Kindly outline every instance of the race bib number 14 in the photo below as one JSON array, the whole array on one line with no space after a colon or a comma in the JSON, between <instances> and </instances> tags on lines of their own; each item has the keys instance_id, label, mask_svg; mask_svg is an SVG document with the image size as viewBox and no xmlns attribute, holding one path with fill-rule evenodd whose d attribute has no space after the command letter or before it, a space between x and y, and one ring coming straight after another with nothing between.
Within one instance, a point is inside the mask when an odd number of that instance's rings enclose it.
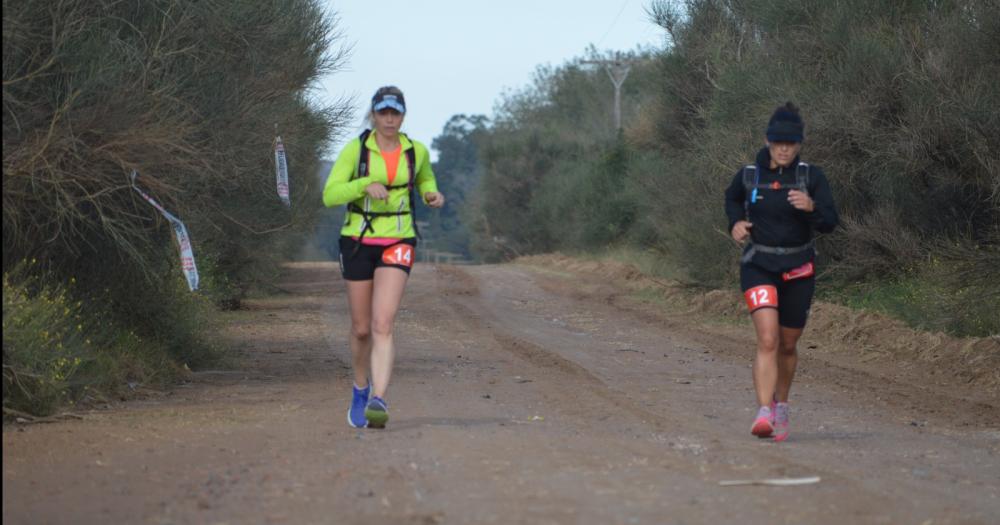
<instances>
[{"instance_id":1,"label":"race bib number 14","mask_svg":"<svg viewBox=\"0 0 1000 525\"><path fill-rule=\"evenodd\" d=\"M382 255L382 259L385 264L412 267L413 248L411 245L401 243L389 247L384 250Z\"/></svg>"}]
</instances>

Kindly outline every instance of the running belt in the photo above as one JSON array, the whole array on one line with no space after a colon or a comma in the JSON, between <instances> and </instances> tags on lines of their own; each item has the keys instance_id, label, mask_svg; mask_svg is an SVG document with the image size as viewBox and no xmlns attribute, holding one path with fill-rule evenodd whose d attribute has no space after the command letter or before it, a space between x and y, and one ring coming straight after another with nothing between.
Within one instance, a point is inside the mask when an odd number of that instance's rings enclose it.
<instances>
[{"instance_id":1,"label":"running belt","mask_svg":"<svg viewBox=\"0 0 1000 525\"><path fill-rule=\"evenodd\" d=\"M814 240L811 240L807 243L799 246L789 247L778 247L763 245L751 242L749 248L740 260L743 263L749 262L756 253L762 253L778 255L786 255L798 253L813 248L815 244Z\"/></svg>"}]
</instances>

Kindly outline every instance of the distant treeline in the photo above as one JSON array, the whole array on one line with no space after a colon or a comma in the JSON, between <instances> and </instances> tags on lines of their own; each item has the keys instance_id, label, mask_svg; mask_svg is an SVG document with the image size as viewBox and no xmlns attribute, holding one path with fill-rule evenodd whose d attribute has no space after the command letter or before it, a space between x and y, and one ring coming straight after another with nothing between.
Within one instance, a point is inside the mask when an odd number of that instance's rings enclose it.
<instances>
[{"instance_id":1,"label":"distant treeline","mask_svg":"<svg viewBox=\"0 0 1000 525\"><path fill-rule=\"evenodd\" d=\"M267 282L311 230L320 200L315 171L319 153L346 116L347 106L318 107L307 92L317 77L337 69L343 57L337 47L333 16L316 0L164 0L111 2L84 0L3 0L3 146L4 404L42 412L104 380L109 385L142 384L164 375L163 362L194 366L212 354L198 335L206 305L235 306L253 287ZM135 169L138 184L187 224L203 284L198 295L188 293L169 224L131 189L129 175ZM273 144L276 132L284 140L291 176L291 208L284 206L276 194Z\"/></svg>"},{"instance_id":2,"label":"distant treeline","mask_svg":"<svg viewBox=\"0 0 1000 525\"><path fill-rule=\"evenodd\" d=\"M766 120L775 107L789 100L801 106L807 127L803 159L823 167L831 181L844 220L842 229L820 240L823 289L849 302L885 309L927 328L981 335L1000 332L1000 110L1000 4L992 1L748 0L690 0L682 4L658 0L648 7L650 18L665 30L666 48L616 57L634 62L623 92L623 133L616 133L611 124L612 85L604 71L577 59L555 68L541 68L532 84L501 99L497 117L476 134L481 173L479 188L465 211L473 252L488 262L534 252L636 247L672 261L693 281L708 286L732 286L736 274L738 250L727 234L722 192L740 166L751 161L764 142Z\"/></svg>"}]
</instances>

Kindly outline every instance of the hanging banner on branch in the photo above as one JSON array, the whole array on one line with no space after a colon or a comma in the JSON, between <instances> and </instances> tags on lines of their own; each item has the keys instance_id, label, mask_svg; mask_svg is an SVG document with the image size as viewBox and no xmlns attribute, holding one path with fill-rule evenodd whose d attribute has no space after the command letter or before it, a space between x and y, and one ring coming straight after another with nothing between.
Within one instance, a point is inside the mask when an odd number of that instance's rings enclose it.
<instances>
[{"instance_id":1,"label":"hanging banner on branch","mask_svg":"<svg viewBox=\"0 0 1000 525\"><path fill-rule=\"evenodd\" d=\"M173 227L175 235L180 251L180 258L181 266L187 280L190 290L194 291L198 289L199 279L189 235L185 226L179 219L167 211L156 201L137 186L136 181L137 173L134 169L131 174L131 180L133 189L138 193L150 204L159 211L170 222Z\"/></svg>"},{"instance_id":2,"label":"hanging banner on branch","mask_svg":"<svg viewBox=\"0 0 1000 525\"><path fill-rule=\"evenodd\" d=\"M276 136L274 152L275 156L275 164L277 184L277 192L279 197L286 206L290 207L289 188L287 160L284 146L280 136Z\"/></svg>"}]
</instances>

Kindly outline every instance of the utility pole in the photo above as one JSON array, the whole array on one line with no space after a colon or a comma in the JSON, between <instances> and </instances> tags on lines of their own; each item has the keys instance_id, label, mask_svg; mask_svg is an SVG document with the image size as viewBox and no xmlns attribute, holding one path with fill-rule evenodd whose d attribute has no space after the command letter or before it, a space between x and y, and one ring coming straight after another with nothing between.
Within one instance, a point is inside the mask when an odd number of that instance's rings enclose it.
<instances>
[{"instance_id":1,"label":"utility pole","mask_svg":"<svg viewBox=\"0 0 1000 525\"><path fill-rule=\"evenodd\" d=\"M629 73L631 65L633 61L629 60L618 59L612 60L603 59L601 60L585 60L581 62L585 64L603 65L615 88L614 101L614 122L616 130L622 130L621 117L621 88Z\"/></svg>"}]
</instances>

